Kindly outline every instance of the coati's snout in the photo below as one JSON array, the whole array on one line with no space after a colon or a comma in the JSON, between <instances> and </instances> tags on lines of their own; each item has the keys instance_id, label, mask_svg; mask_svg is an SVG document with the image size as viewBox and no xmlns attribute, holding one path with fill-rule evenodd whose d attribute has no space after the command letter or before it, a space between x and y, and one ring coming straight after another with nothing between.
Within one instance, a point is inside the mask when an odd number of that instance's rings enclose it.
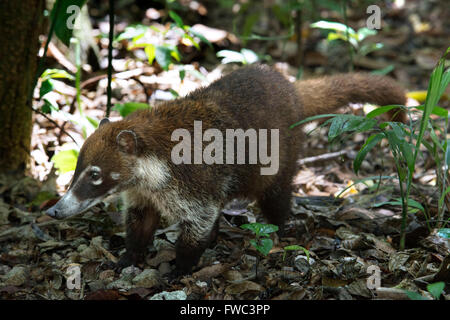
<instances>
[{"instance_id":1,"label":"coati's snout","mask_svg":"<svg viewBox=\"0 0 450 320\"><path fill-rule=\"evenodd\" d=\"M59 219L66 218L83 212L99 203L108 196L121 191L125 189L130 180L130 175L127 170L123 165L122 161L129 161L130 153L135 150L135 133L131 130L123 130L116 133L113 124L108 121L102 120L99 129L94 132L85 142L80 152L72 182L66 194L53 206L45 212L50 216Z\"/></svg>"},{"instance_id":2,"label":"coati's snout","mask_svg":"<svg viewBox=\"0 0 450 320\"><path fill-rule=\"evenodd\" d=\"M81 213L97 204L106 197L116 192L120 185L119 181L120 175L119 173L110 173L110 175L103 173L101 167L93 165L90 165L82 170L81 174L76 174L72 183L67 193L52 207L48 209L46 213L54 218L61 219ZM77 166L83 162L79 160Z\"/></svg>"},{"instance_id":3,"label":"coati's snout","mask_svg":"<svg viewBox=\"0 0 450 320\"><path fill-rule=\"evenodd\" d=\"M101 201L104 197L90 198L82 200L77 197L73 190L69 189L69 191L53 206L46 211L46 215L47 214L52 217L57 219L61 219L65 218L81 213L90 208Z\"/></svg>"}]
</instances>

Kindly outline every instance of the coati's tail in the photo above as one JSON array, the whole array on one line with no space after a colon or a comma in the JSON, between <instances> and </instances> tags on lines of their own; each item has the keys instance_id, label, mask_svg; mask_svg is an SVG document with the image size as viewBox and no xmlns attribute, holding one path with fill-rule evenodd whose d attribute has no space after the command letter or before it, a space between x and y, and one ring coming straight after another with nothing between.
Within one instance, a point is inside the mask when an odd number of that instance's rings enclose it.
<instances>
[{"instance_id":1,"label":"coati's tail","mask_svg":"<svg viewBox=\"0 0 450 320\"><path fill-rule=\"evenodd\" d=\"M297 81L295 85L303 103L303 117L308 117L320 114L332 113L337 109L352 103L372 103L380 106L397 104L400 105L405 105L406 101L406 97L404 89L392 79L384 76L373 75L361 73L350 73L323 77L315 79ZM391 120L406 122L406 114L397 108L391 110L388 114Z\"/></svg>"}]
</instances>

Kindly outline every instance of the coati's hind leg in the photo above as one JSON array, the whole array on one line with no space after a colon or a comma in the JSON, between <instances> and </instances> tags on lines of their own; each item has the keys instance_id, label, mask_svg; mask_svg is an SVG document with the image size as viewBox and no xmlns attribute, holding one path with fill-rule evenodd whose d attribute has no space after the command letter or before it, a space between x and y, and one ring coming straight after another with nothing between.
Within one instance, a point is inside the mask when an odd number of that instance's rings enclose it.
<instances>
[{"instance_id":1,"label":"coati's hind leg","mask_svg":"<svg viewBox=\"0 0 450 320\"><path fill-rule=\"evenodd\" d=\"M180 234L177 240L176 247L176 273L179 275L189 273L193 267L197 264L201 256L205 250L212 242L216 240L218 234L219 216L219 208L217 207L212 210L210 209L202 215L195 218L195 220L191 220L187 219L180 224Z\"/></svg>"},{"instance_id":2,"label":"coati's hind leg","mask_svg":"<svg viewBox=\"0 0 450 320\"><path fill-rule=\"evenodd\" d=\"M278 236L282 236L284 233L285 221L291 211L291 193L292 189L291 184L291 179L290 174L287 178L277 182L269 188L265 190L263 194L259 197L258 202L262 213L269 223L279 226Z\"/></svg>"},{"instance_id":3,"label":"coati's hind leg","mask_svg":"<svg viewBox=\"0 0 450 320\"><path fill-rule=\"evenodd\" d=\"M153 239L154 233L159 224L160 217L159 213L153 206L149 205L145 207L132 207L128 209L126 220L126 238L125 240L126 250L125 254L121 257L118 263L118 268L123 268L131 265L135 265L143 261L148 245Z\"/></svg>"}]
</instances>

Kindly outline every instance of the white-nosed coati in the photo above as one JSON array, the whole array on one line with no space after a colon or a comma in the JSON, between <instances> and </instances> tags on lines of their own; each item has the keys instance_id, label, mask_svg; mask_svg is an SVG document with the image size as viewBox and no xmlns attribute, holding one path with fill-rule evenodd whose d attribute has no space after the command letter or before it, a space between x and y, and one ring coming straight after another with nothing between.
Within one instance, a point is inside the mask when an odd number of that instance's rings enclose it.
<instances>
[{"instance_id":1,"label":"white-nosed coati","mask_svg":"<svg viewBox=\"0 0 450 320\"><path fill-rule=\"evenodd\" d=\"M258 200L262 213L270 223L278 225L282 231L285 219L290 210L291 188L292 179L296 171L296 161L302 149L302 143L305 138L300 127L289 129L291 125L308 116L330 112L351 102L370 102L378 105L405 104L404 90L390 78L359 73L339 75L291 83L279 73L266 66L248 66L240 69L216 81L209 86L195 91L185 97L164 103L150 110L138 111L117 122L103 121L95 133L88 138L82 147L71 186L58 203L46 212L53 217L64 218L81 212L93 206L112 193L123 192L127 203L128 213L126 220L126 252L119 262L120 266L135 264L142 259L162 215L180 223L181 230L176 246L176 269L182 273L189 272L198 261L205 248L216 235L219 215L224 204L231 199L246 197ZM194 121L202 121L202 130L217 129L224 134L227 129L279 129L279 161L277 174L261 175L262 164L174 164L171 160L171 151L179 143L171 138L176 129L184 128L194 136ZM397 120L403 120L404 114L392 109L391 116Z\"/></svg>"}]
</instances>

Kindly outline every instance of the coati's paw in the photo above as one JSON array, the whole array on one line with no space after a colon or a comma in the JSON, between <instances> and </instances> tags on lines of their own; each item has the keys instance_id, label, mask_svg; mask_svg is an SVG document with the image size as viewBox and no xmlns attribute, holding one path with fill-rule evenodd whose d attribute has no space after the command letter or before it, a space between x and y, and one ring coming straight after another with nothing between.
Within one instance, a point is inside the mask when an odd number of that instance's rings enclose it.
<instances>
[{"instance_id":1,"label":"coati's paw","mask_svg":"<svg viewBox=\"0 0 450 320\"><path fill-rule=\"evenodd\" d=\"M125 254L121 256L119 260L116 264L114 270L115 268L115 271L120 273L122 270L123 269L129 266L134 265L138 265L139 261L135 255L131 255L127 253L125 253Z\"/></svg>"}]
</instances>

